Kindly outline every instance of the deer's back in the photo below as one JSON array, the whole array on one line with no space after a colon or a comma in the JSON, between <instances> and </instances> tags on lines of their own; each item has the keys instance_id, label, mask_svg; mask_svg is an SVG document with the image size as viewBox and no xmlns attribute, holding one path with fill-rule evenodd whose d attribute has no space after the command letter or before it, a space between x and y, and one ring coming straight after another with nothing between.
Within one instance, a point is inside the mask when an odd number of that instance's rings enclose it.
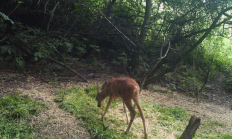
<instances>
[{"instance_id":1,"label":"deer's back","mask_svg":"<svg viewBox=\"0 0 232 139\"><path fill-rule=\"evenodd\" d=\"M107 87L107 91L109 91L111 96L112 94L115 99L120 98L124 98L122 97L129 98L133 98L134 95L138 93L139 93L140 89L139 85L137 83L135 80L127 77L122 77L118 78L114 78L110 80Z\"/></svg>"}]
</instances>

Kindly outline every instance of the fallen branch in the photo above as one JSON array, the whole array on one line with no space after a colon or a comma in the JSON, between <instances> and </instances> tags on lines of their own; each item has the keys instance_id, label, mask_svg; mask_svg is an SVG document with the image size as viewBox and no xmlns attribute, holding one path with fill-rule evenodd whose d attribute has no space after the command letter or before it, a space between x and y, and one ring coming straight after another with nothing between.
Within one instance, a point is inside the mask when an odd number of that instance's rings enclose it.
<instances>
[{"instance_id":1,"label":"fallen branch","mask_svg":"<svg viewBox=\"0 0 232 139\"><path fill-rule=\"evenodd\" d=\"M50 58L51 57L47 57L45 58L51 61L64 67L68 69L77 75L81 78L86 82L88 82L88 80L78 73L73 69L69 67L63 63L54 59Z\"/></svg>"},{"instance_id":2,"label":"fallen branch","mask_svg":"<svg viewBox=\"0 0 232 139\"><path fill-rule=\"evenodd\" d=\"M91 73L91 74L84 76L87 78L98 78L93 74L95 73Z\"/></svg>"}]
</instances>

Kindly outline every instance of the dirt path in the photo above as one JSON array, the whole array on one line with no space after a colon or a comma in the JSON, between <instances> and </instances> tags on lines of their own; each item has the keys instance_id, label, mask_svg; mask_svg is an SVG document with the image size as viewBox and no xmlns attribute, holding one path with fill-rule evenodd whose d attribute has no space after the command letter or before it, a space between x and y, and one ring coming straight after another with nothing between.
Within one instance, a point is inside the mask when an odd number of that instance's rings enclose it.
<instances>
[{"instance_id":1,"label":"dirt path","mask_svg":"<svg viewBox=\"0 0 232 139\"><path fill-rule=\"evenodd\" d=\"M65 112L59 108L59 104L53 101L57 95L53 93L54 89L54 88L49 85L35 81L34 82L32 77L31 82L32 83L27 83L27 89L23 88L17 88L17 90L20 94L21 95L27 95L32 98L45 104L48 106L48 109L42 112L38 115L33 117L30 122L34 127L38 129L35 134L36 134L36 137L41 138L56 138L65 139L69 138L71 139L73 138L84 139L90 138L90 137L83 127L80 126L80 121L78 120L69 113Z\"/></svg>"}]
</instances>

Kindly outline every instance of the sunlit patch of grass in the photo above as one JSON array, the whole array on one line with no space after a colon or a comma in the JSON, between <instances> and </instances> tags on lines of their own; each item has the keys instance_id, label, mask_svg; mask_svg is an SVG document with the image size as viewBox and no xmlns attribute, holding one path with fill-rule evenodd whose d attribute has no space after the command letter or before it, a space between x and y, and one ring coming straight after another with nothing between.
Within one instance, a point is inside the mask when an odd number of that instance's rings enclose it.
<instances>
[{"instance_id":1,"label":"sunlit patch of grass","mask_svg":"<svg viewBox=\"0 0 232 139\"><path fill-rule=\"evenodd\" d=\"M185 120L189 117L189 113L188 115L186 109L171 107L169 108L160 108L159 112L160 112L164 115L166 115L174 118L178 120Z\"/></svg>"},{"instance_id":2,"label":"sunlit patch of grass","mask_svg":"<svg viewBox=\"0 0 232 139\"><path fill-rule=\"evenodd\" d=\"M215 139L232 139L232 136L228 134L222 134L218 137L212 138Z\"/></svg>"},{"instance_id":3,"label":"sunlit patch of grass","mask_svg":"<svg viewBox=\"0 0 232 139\"><path fill-rule=\"evenodd\" d=\"M209 120L211 121L204 122L200 125L199 130L199 132L194 136L197 138L203 138L218 139L232 139L232 136L228 134L221 134L221 132L216 130L219 128L226 128L225 124L222 123L216 120L217 121L213 121Z\"/></svg>"},{"instance_id":4,"label":"sunlit patch of grass","mask_svg":"<svg viewBox=\"0 0 232 139\"><path fill-rule=\"evenodd\" d=\"M4 97L0 99L0 130L0 138L33 138L33 130L35 130L30 124L29 126L27 119L31 117L33 115L38 114L39 111L47 107L45 106L47 105L38 102L31 99L27 96L21 97L17 94L12 94L14 95L4 96Z\"/></svg>"},{"instance_id":5,"label":"sunlit patch of grass","mask_svg":"<svg viewBox=\"0 0 232 139\"><path fill-rule=\"evenodd\" d=\"M205 123L202 124L205 126L219 126L224 128L225 126L226 128L225 124L222 123L218 121L209 121Z\"/></svg>"}]
</instances>

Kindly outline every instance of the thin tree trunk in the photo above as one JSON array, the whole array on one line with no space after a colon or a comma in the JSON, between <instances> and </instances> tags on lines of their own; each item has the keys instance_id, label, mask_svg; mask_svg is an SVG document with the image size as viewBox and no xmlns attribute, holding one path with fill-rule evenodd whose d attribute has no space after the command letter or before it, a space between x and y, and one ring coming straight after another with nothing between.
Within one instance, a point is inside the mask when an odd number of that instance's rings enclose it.
<instances>
[{"instance_id":1,"label":"thin tree trunk","mask_svg":"<svg viewBox=\"0 0 232 139\"><path fill-rule=\"evenodd\" d=\"M139 37L140 41L140 45L143 47L146 34L146 29L147 31L146 27L150 20L151 15L152 1L150 0L146 0L146 6L144 19L143 24L141 28L140 37L139 35L140 39Z\"/></svg>"}]
</instances>

